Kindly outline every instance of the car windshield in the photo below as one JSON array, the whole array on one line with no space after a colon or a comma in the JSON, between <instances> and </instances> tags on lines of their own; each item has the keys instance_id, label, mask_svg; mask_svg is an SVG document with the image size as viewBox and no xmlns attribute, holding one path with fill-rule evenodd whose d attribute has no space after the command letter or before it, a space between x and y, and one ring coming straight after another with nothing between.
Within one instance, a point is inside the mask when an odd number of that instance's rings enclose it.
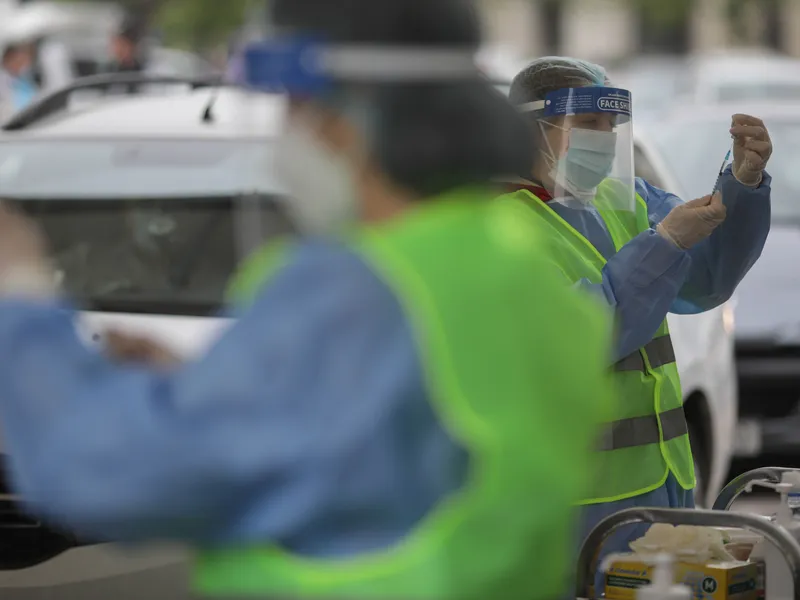
<instances>
[{"instance_id":1,"label":"car windshield","mask_svg":"<svg viewBox=\"0 0 800 600\"><path fill-rule=\"evenodd\" d=\"M746 83L740 84L728 84L720 85L717 89L717 95L718 101L724 102L766 100L781 101L795 101L800 99L800 81L795 83L781 82L776 83L766 82L760 82L756 85Z\"/></svg>"},{"instance_id":2,"label":"car windshield","mask_svg":"<svg viewBox=\"0 0 800 600\"><path fill-rule=\"evenodd\" d=\"M119 141L101 140L58 140L0 142L0 197L11 200L40 223L48 237L65 291L83 308L101 311L193 315L213 314L223 306L227 281L243 256L269 238L292 230L275 199L278 192L270 175L271 145L265 140L168 140Z\"/></svg>"},{"instance_id":3,"label":"car windshield","mask_svg":"<svg viewBox=\"0 0 800 600\"><path fill-rule=\"evenodd\" d=\"M649 115L665 109L672 103L678 94L681 81L680 77L682 73L677 67L661 67L653 66L653 68L640 68L633 71L623 71L618 74L614 74L610 77L614 84L631 92L633 108L638 118L643 114Z\"/></svg>"},{"instance_id":4,"label":"car windshield","mask_svg":"<svg viewBox=\"0 0 800 600\"><path fill-rule=\"evenodd\" d=\"M730 118L722 118L704 121L685 121L679 124L667 121L657 124L651 124L647 131L651 139L658 148L674 174L690 198L700 197L711 192L723 160L731 145L729 132ZM768 169L772 177L772 220L787 222L800 222L800 205L795 201L800 195L800 171L796 168L800 157L800 119L766 120L774 146L781 149L772 156Z\"/></svg>"},{"instance_id":5,"label":"car windshield","mask_svg":"<svg viewBox=\"0 0 800 600\"><path fill-rule=\"evenodd\" d=\"M272 159L272 145L266 140L191 139L181 140L112 140L96 139L82 140L50 139L15 141L13 133L0 140L0 195L18 198L72 198L76 199L202 197L216 197L247 192L275 193L278 189L269 166Z\"/></svg>"},{"instance_id":6,"label":"car windshield","mask_svg":"<svg viewBox=\"0 0 800 600\"><path fill-rule=\"evenodd\" d=\"M237 264L259 246L273 238L290 233L292 229L278 202L271 196L251 195L194 198L73 200L57 199L10 199L17 207L37 221L46 233L61 284L66 294L86 310L199 316L214 314L224 306L226 286Z\"/></svg>"}]
</instances>

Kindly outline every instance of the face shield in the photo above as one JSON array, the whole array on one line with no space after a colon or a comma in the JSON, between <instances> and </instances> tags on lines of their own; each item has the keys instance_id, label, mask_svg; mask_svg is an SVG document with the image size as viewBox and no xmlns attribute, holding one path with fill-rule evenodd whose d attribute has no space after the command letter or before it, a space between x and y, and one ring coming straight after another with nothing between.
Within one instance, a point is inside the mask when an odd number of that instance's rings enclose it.
<instances>
[{"instance_id":1,"label":"face shield","mask_svg":"<svg viewBox=\"0 0 800 600\"><path fill-rule=\"evenodd\" d=\"M553 195L553 200L575 208L594 206L599 209L635 212L635 183L630 92L624 89L605 87L582 87L558 90L547 95L544 100L529 103L519 107L525 112L535 114L534 126L540 140L541 176Z\"/></svg>"},{"instance_id":2,"label":"face shield","mask_svg":"<svg viewBox=\"0 0 800 600\"><path fill-rule=\"evenodd\" d=\"M327 108L352 123L366 136L371 129L372 116L368 99L336 94L344 88L368 90L370 86L383 84L461 81L479 78L473 52L466 48L455 48L328 44L303 38L286 38L256 43L246 47L238 58L234 80L251 91L272 95L289 96L290 106L283 134L279 137L273 160L266 168L275 171L276 180L284 187L283 201L300 232L312 234L328 234L344 228L358 219L360 206L357 198L358 188L350 159L336 149L329 147L321 133L323 113L319 108Z\"/></svg>"}]
</instances>

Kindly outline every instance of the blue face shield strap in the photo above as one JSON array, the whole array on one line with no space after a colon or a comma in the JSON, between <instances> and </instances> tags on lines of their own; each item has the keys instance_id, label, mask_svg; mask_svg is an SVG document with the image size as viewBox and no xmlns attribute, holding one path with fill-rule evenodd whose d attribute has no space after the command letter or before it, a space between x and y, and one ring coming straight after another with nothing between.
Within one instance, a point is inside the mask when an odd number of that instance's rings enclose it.
<instances>
[{"instance_id":1,"label":"blue face shield strap","mask_svg":"<svg viewBox=\"0 0 800 600\"><path fill-rule=\"evenodd\" d=\"M318 41L300 38L270 40L247 46L242 57L242 68L236 82L258 90L273 93L314 96L324 94L332 88L335 82L366 83L438 82L477 79L480 74L474 61L474 52L464 48L405 47L353 45L329 45Z\"/></svg>"},{"instance_id":2,"label":"blue face shield strap","mask_svg":"<svg viewBox=\"0 0 800 600\"><path fill-rule=\"evenodd\" d=\"M544 99L523 104L517 107L519 111L541 118L564 116L589 113L605 113L614 115L617 124L623 124L629 122L631 115L631 93L625 89L609 87L593 87L567 88L548 93Z\"/></svg>"}]
</instances>

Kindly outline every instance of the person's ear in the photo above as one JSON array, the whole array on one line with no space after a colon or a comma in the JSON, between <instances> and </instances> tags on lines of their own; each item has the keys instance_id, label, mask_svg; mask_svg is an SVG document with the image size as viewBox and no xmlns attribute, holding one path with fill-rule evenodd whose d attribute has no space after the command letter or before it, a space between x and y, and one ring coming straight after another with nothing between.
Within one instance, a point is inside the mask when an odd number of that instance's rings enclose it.
<instances>
[{"instance_id":1,"label":"person's ear","mask_svg":"<svg viewBox=\"0 0 800 600\"><path fill-rule=\"evenodd\" d=\"M354 157L363 154L363 139L361 133L355 125L346 118L336 113L325 110L320 110L316 125L316 132L320 139L338 154L343 154Z\"/></svg>"},{"instance_id":2,"label":"person's ear","mask_svg":"<svg viewBox=\"0 0 800 600\"><path fill-rule=\"evenodd\" d=\"M568 137L564 127L565 121L563 117L559 117L558 119L543 127L543 132L546 138L545 148L550 148L554 158L557 159L563 155L567 148Z\"/></svg>"}]
</instances>

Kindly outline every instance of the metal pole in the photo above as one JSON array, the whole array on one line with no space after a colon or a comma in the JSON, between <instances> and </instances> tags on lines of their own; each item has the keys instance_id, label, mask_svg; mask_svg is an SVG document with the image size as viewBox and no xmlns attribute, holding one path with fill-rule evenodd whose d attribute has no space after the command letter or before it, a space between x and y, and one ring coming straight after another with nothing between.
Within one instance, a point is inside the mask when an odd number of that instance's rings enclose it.
<instances>
[{"instance_id":1,"label":"metal pole","mask_svg":"<svg viewBox=\"0 0 800 600\"><path fill-rule=\"evenodd\" d=\"M786 472L796 471L800 471L796 469L780 467L763 467L746 472L736 477L723 488L718 495L713 505L713 510L728 511L738 497L744 492L747 485L752 482L757 481L762 481L776 484L781 482L782 474Z\"/></svg>"}]
</instances>

